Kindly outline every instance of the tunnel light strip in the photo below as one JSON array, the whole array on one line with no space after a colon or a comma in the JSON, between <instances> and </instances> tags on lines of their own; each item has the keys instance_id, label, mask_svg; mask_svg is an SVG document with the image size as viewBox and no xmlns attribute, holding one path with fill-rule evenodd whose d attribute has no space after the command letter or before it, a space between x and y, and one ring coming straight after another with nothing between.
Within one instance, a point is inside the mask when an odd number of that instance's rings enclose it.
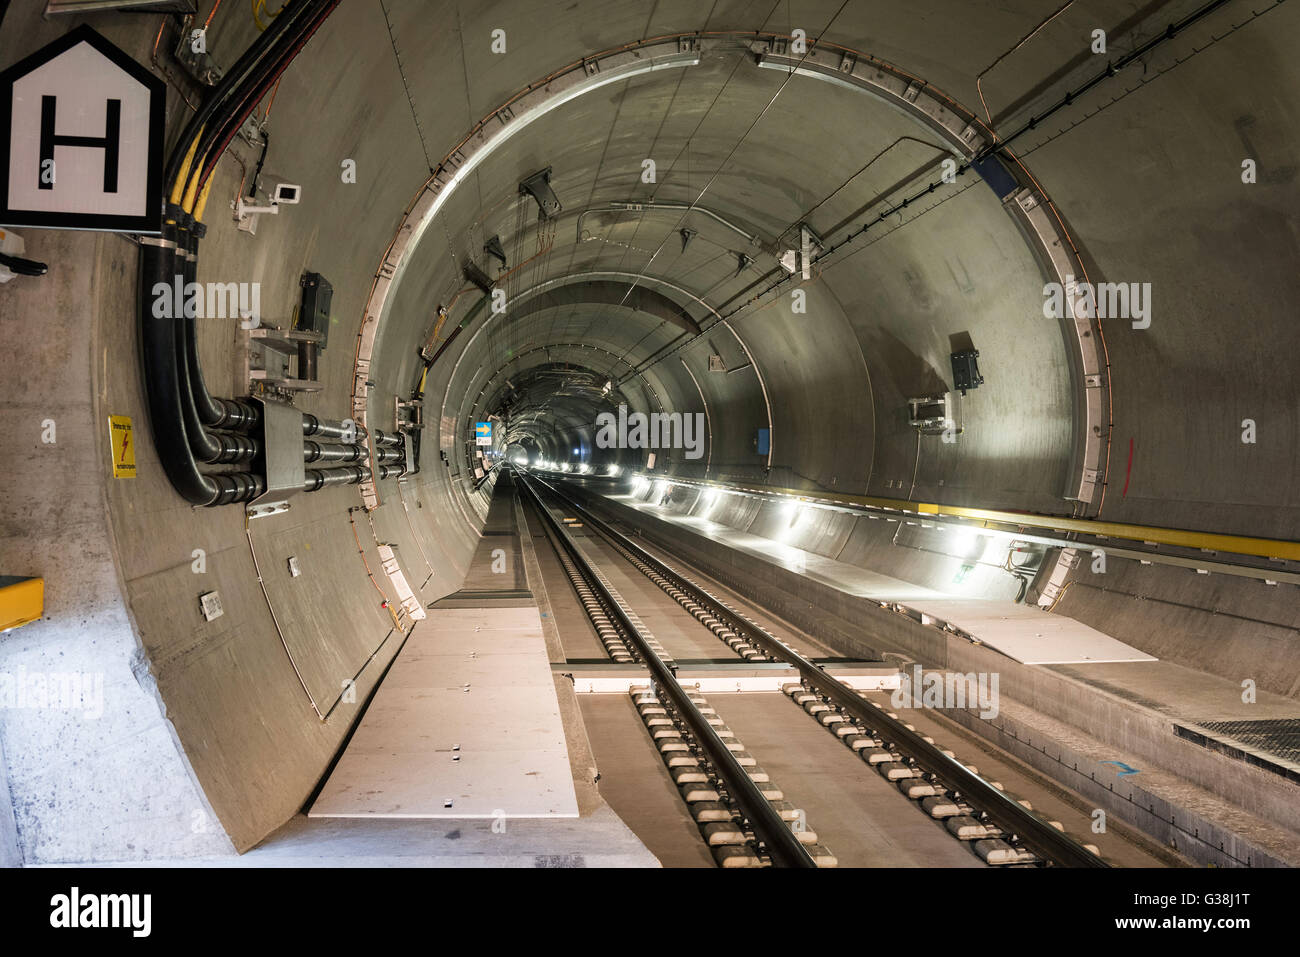
<instances>
[{"instance_id":1,"label":"tunnel light strip","mask_svg":"<svg viewBox=\"0 0 1300 957\"><path fill-rule=\"evenodd\" d=\"M939 527L976 530L982 534L1086 551L1091 546L1078 540L991 527L988 523L1121 540L1284 561L1300 561L1300 542L1140 525L908 501L840 493L833 495L789 488L728 485L689 479L670 478L656 480L768 501L796 501L812 507L858 515L870 512L888 513L901 519L907 516L931 516ZM1235 576L1284 581L1300 584L1300 575L1286 571L1205 559L1198 559L1106 546L1105 551L1113 555L1182 566L1204 568ZM640 475L633 483L634 492L649 485Z\"/></svg>"}]
</instances>

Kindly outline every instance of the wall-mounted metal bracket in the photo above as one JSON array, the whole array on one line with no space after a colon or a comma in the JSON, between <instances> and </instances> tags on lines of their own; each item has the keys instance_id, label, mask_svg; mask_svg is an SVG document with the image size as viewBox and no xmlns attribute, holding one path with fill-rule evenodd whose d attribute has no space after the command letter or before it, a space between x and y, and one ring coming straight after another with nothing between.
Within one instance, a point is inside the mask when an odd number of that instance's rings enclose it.
<instances>
[{"instance_id":1,"label":"wall-mounted metal bracket","mask_svg":"<svg viewBox=\"0 0 1300 957\"><path fill-rule=\"evenodd\" d=\"M290 508L290 504L285 501L277 501L258 504L249 504L246 508L246 514L250 520L287 512Z\"/></svg>"},{"instance_id":2,"label":"wall-mounted metal bracket","mask_svg":"<svg viewBox=\"0 0 1300 957\"><path fill-rule=\"evenodd\" d=\"M484 243L483 249L485 253L500 261L502 269L508 265L506 254L499 235L494 235Z\"/></svg>"},{"instance_id":3,"label":"wall-mounted metal bracket","mask_svg":"<svg viewBox=\"0 0 1300 957\"><path fill-rule=\"evenodd\" d=\"M525 193L532 196L538 202L541 219L557 217L562 208L558 198L550 186L551 166L544 169L531 175L520 182L519 187L520 193Z\"/></svg>"},{"instance_id":4,"label":"wall-mounted metal bracket","mask_svg":"<svg viewBox=\"0 0 1300 957\"><path fill-rule=\"evenodd\" d=\"M266 325L247 330L245 345L245 364L247 380L250 384L254 382L292 392L319 392L324 387L315 380L314 353L307 369L302 368L305 350L299 346L314 346L318 348L325 338L321 333L298 330L283 330Z\"/></svg>"},{"instance_id":5,"label":"wall-mounted metal bracket","mask_svg":"<svg viewBox=\"0 0 1300 957\"><path fill-rule=\"evenodd\" d=\"M932 435L953 434L961 434L964 430L960 420L960 402L953 392L943 394L908 398L909 418L910 424L922 434Z\"/></svg>"}]
</instances>

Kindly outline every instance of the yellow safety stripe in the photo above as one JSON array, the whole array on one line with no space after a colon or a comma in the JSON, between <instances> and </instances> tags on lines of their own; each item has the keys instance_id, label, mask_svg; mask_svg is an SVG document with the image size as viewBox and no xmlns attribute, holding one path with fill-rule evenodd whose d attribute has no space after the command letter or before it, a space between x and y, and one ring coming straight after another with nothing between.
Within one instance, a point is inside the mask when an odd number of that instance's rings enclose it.
<instances>
[{"instance_id":1,"label":"yellow safety stripe","mask_svg":"<svg viewBox=\"0 0 1300 957\"><path fill-rule=\"evenodd\" d=\"M906 511L920 515L948 516L998 524L1084 534L1096 536L1278 559L1300 560L1300 542L1181 529L973 508L841 493L830 493L775 487L719 486L752 493L786 495L802 501ZM666 476L662 479L671 483L673 478Z\"/></svg>"}]
</instances>

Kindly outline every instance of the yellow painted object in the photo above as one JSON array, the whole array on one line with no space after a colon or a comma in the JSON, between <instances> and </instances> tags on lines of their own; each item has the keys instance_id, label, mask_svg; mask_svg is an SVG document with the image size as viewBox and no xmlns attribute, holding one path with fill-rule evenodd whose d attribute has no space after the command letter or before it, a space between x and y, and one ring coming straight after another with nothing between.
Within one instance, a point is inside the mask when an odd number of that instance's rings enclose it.
<instances>
[{"instance_id":1,"label":"yellow painted object","mask_svg":"<svg viewBox=\"0 0 1300 957\"><path fill-rule=\"evenodd\" d=\"M131 418L126 416L109 415L110 445L114 478L132 478L136 477L135 450Z\"/></svg>"},{"instance_id":2,"label":"yellow painted object","mask_svg":"<svg viewBox=\"0 0 1300 957\"><path fill-rule=\"evenodd\" d=\"M1276 559L1300 560L1300 542L1123 523L954 506L843 493L832 493L767 486L729 485L721 488L764 495L785 495L804 502L878 508L912 513L918 515L941 515L980 521L986 526L1010 526L1016 528L1039 528L1060 533L1073 532L1111 538L1224 552Z\"/></svg>"},{"instance_id":3,"label":"yellow painted object","mask_svg":"<svg viewBox=\"0 0 1300 957\"><path fill-rule=\"evenodd\" d=\"M0 632L21 626L41 618L43 614L43 578L21 578L0 576Z\"/></svg>"}]
</instances>

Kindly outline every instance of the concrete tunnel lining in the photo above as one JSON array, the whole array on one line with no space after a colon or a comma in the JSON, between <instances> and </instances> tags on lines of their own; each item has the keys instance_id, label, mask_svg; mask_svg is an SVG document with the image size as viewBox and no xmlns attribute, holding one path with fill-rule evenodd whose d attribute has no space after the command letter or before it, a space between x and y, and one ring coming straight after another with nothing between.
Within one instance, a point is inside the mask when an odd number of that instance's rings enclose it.
<instances>
[{"instance_id":1,"label":"concrete tunnel lining","mask_svg":"<svg viewBox=\"0 0 1300 957\"><path fill-rule=\"evenodd\" d=\"M996 140L981 120L928 83L864 53L831 44L812 48L799 59L772 51L770 44L753 41L759 67L817 79L878 99L945 139L954 153L969 160ZM600 68L601 54L568 66L570 73L582 70L587 78L554 90L536 81L480 122L472 152L464 153L464 145L475 140L473 132L462 140L462 147L447 154L438 168L456 171L449 177L435 173L411 206L384 259L367 308L368 322L381 323L389 305L386 272L398 283L408 257L465 174L517 131L519 122L530 123L559 107L610 82ZM1099 343L1105 348L1100 327L1094 316L1070 316L1061 325L1071 360L1077 437L1071 470L1079 475L1069 481L1065 493L1091 511L1094 495L1104 483L1107 455L1101 439L1110 435L1103 418L1108 386L1108 364L1099 358ZM1021 161L1014 160L1030 183L1005 198L1007 208L1048 277L1066 286L1074 276L1089 276L1058 212ZM657 59L650 67L627 68L625 53L642 45L635 41L614 47L617 68L632 75L666 66L698 66L699 56ZM356 381L362 382L370 360L363 326ZM676 41L692 50L699 48L699 39L685 35ZM769 408L770 442L776 439L764 384L764 399ZM664 280L642 275L635 282L659 283ZM516 117L515 104L526 100L527 109ZM650 48L662 51L664 42L657 38ZM487 120L499 118L503 127L494 129ZM548 80L565 72L565 68L547 74ZM360 411L359 398L354 395L354 411ZM550 283L581 281L571 277ZM539 86L549 95L539 99ZM755 362L761 384L763 374Z\"/></svg>"},{"instance_id":2,"label":"concrete tunnel lining","mask_svg":"<svg viewBox=\"0 0 1300 957\"><path fill-rule=\"evenodd\" d=\"M654 246L674 219L600 218L600 241L574 242L570 216L643 197L688 203L702 179L648 190L612 177L594 157L578 174L554 164L564 204L556 262L538 265L527 314L481 317L429 373L421 475L397 487L380 482L375 541L394 541L407 577L425 602L451 590L469 566L491 490L475 489L462 435L465 418L495 411L508 370L491 341L495 322L529 321L520 337L577 329L552 347L559 362L581 361L564 343L585 341L636 365L654 352L596 327L608 298L582 302L582 284L620 271L703 325L703 335L636 376L658 408L709 412L708 459L665 476L1036 511L1098 513L1119 520L1284 538L1299 530L1292 450L1280 436L1295 432L1295 384L1273 379L1266 358L1295 343L1286 315L1300 290L1278 267L1297 248L1285 162L1296 110L1279 92L1297 73L1280 50L1297 13L1285 8L1207 45L1170 80L1135 86L1076 133L1053 131L1027 145L1026 189L1000 204L979 182L835 258L809 293L810 316L794 322L749 293L767 286L761 267L732 282L725 246L656 265L615 244ZM247 277L269 286L267 312L286 319L301 268L337 278L339 324L321 366L328 389L301 402L321 417L352 412L386 430L394 397L406 397L419 369L418 337L464 256L478 258L479 232L508 234L518 176L552 163L551 147L595 114L618 162L639 148L659 115L619 116L621 102L658 106L681 86L680 116L694 120L722 62L716 35L768 30L745 5L725 3L701 42L698 12L669 3L657 14L617 3L596 23L582 4L537 34L518 41L529 57L476 64L455 39L489 22L474 12L454 31L413 31L428 11L395 3L396 45L441 50L400 77L385 24L342 7L285 77L266 177L304 182L319 196L337 171L310 167L291 142L354 155L383 175L325 215L304 204L247 237L214 213L199 278ZM357 551L380 564L364 524L358 549L346 512L357 496L338 489L300 497L282 528L252 526L263 571L296 556L311 570L308 583L269 580L264 600L237 514L198 516L178 505L147 451L134 488L45 481L35 465L15 464L16 479L39 492L40 524L65 537L43 553L87 570L105 669L154 716L112 724L112 735L145 728L140 761L160 781L158 827L128 850L124 827L44 829L32 797L54 784L32 725L11 717L1 738L25 861L217 854L250 848L294 812L345 734L345 721L314 727L267 613L279 614L312 694L333 700L340 675L356 675L364 697L394 644ZM754 185L722 184L717 212L774 245L786 206L760 208L769 193L805 208L833 181L847 191L819 215L834 223L875 200L933 158L914 143L886 144L907 123L969 158L968 130L990 132L972 111L975 75L1034 19L1036 7L1019 3L952 10L928 24L888 24L850 11L781 93L840 117L860 100L863 130L789 148L819 154L791 172L786 153L736 161ZM1251 669L1270 693L1295 697L1293 604L1281 589L1126 562L1105 589L1088 580L1087 564L1060 558L1066 582L1054 608L1182 665L1223 675ZM142 422L131 339L108 318L130 311L132 248L120 239L28 233L28 242L70 277L56 298L66 365L19 351L3 372L27 405L74 409L87 421L126 411ZM1142 333L1099 323L1020 322L1044 281L1135 276L1149 271L1181 319ZM967 446L950 449L915 438L898 411L916 382L943 378L948 336L964 326L985 349L990 389L975 394ZM1037 103L1037 83L1078 39L1052 29L985 85L1000 132ZM86 655L63 573L48 571L59 622L0 639L0 662L46 661L54 654ZM94 754L95 781L58 786L66 816L115 794L139 809L151 806L144 782L104 785L115 764L91 735L72 729ZM860 545L860 524L827 519L804 529L811 550L865 564L887 561L885 547ZM231 329L200 328L200 349L214 394L241 394ZM195 617L190 551L210 556L210 588L228 596L225 623L207 632ZM754 111L773 85L791 64L768 52L766 64L741 65L728 95ZM0 67L37 47L65 25L10 10ZM1243 207L1205 170L1233 169L1244 151L1261 154L1269 171ZM103 438L96 426L56 453L66 474L99 475ZM5 550L26 568L48 562L16 506L6 512ZM24 323L50 310L35 285L0 291L0 309ZM104 14L105 33L146 64L153 35ZM1235 422L1265 415L1264 397L1275 407L1260 454L1235 447ZM458 145L408 204L409 187L427 175L411 113L436 152ZM722 155L748 114L695 141L709 159ZM909 574L934 582L949 566L906 545ZM430 94L460 56L470 61L435 119ZM555 418L554 444L580 432L584 406L573 402ZM847 180L877 135L890 152L860 180ZM240 172L223 159L213 210L238 188ZM750 453L752 432L769 429L771 472ZM1107 25L1137 12L1110 1L1090 13ZM35 369L79 389L75 402L38 383ZM1205 132L1215 130L1203 169L1185 159ZM74 517L93 555L83 558L66 537ZM665 316L651 310L628 323L640 336ZM217 826L203 835L186 831L196 809ZM1207 432L1234 440L1220 462ZM342 66L326 83L314 67L325 58ZM1230 301L1255 321L1223 321ZM712 353L726 354L728 372L708 372ZM1209 263L1174 291L1169 278ZM743 527L746 503L722 510ZM666 146L689 138L669 123ZM376 104L345 93L373 87ZM78 504L62 519L56 495ZM823 132L812 117L791 130ZM795 4L811 24L821 8ZM248 25L226 35L242 48ZM557 288L572 301L542 303ZM32 344L48 333L25 324Z\"/></svg>"}]
</instances>

